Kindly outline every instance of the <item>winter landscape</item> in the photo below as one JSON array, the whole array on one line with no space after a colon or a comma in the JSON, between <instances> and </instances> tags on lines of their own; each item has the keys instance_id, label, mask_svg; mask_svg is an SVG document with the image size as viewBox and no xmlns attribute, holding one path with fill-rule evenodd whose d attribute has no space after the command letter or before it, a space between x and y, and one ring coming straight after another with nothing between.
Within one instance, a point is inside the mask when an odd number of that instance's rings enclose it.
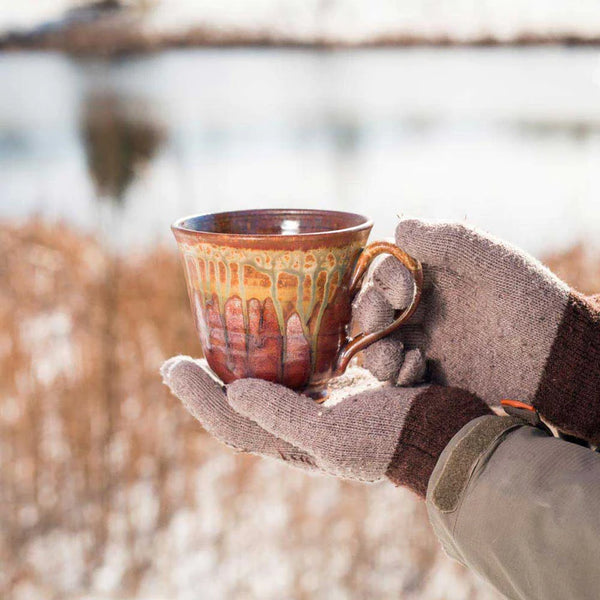
<instances>
[{"instance_id":1,"label":"winter landscape","mask_svg":"<svg viewBox=\"0 0 600 600\"><path fill-rule=\"evenodd\" d=\"M556 5L542 18L543 4L528 22L511 2L512 22L489 12L479 18L446 18L437 3L429 7L440 21L433 27L424 8L415 8L410 19L391 5L369 23L353 17L357 2L312 3L302 21L298 2L276 11L268 1L253 18L206 9L202 31L283 32L296 47L220 46L173 48L131 53L73 52L57 46L53 27L37 29L60 18L72 2L47 2L36 12L23 8L1 18L5 50L0 53L0 530L0 597L12 600L366 599L489 600L499 597L486 584L445 556L429 526L424 505L407 491L384 484L368 486L311 476L271 462L233 453L208 436L161 383L158 368L173 354L200 355L170 224L184 214L251 207L321 207L367 213L376 221L372 239L391 236L398 218L404 215L468 221L526 248L582 292L600 292L600 169L600 53L595 46L444 47L385 44L377 48L344 46L376 36L443 36L454 45L487 37L512 41L530 31L550 39L556 32L592 39L598 30L595 6ZM147 3L143 31L177 32L198 3L182 2L169 14L164 3ZM309 47L333 36L343 39L344 48ZM326 10L323 23L307 13ZM403 22L404 26L386 29L385 22Z\"/></svg>"}]
</instances>

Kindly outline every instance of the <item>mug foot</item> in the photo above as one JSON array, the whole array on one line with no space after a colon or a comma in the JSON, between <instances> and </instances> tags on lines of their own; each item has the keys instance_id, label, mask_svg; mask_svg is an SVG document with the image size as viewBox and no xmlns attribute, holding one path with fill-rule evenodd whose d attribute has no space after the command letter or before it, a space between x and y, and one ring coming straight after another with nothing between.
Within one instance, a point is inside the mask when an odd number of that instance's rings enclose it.
<instances>
[{"instance_id":1,"label":"mug foot","mask_svg":"<svg viewBox=\"0 0 600 600\"><path fill-rule=\"evenodd\" d=\"M302 393L307 396L308 396L314 400L318 403L322 403L326 401L329 395L328 389L321 386L317 387L309 387L303 390Z\"/></svg>"}]
</instances>

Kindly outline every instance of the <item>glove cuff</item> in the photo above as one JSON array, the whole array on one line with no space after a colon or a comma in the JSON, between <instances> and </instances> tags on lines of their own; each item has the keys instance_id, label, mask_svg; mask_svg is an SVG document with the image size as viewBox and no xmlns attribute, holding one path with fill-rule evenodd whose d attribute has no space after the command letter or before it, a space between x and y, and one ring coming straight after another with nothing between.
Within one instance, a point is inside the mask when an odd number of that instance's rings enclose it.
<instances>
[{"instance_id":1,"label":"glove cuff","mask_svg":"<svg viewBox=\"0 0 600 600\"><path fill-rule=\"evenodd\" d=\"M587 297L572 291L549 356L534 400L533 405L548 421L563 431L596 444L600 443L600 296Z\"/></svg>"},{"instance_id":2,"label":"glove cuff","mask_svg":"<svg viewBox=\"0 0 600 600\"><path fill-rule=\"evenodd\" d=\"M393 456L385 475L397 486L406 486L421 497L425 498L429 480L441 453L457 432L470 421L481 416L493 414L490 408L476 396L464 390L433 385L422 388L422 392L415 398L407 415L405 423Z\"/></svg>"}]
</instances>

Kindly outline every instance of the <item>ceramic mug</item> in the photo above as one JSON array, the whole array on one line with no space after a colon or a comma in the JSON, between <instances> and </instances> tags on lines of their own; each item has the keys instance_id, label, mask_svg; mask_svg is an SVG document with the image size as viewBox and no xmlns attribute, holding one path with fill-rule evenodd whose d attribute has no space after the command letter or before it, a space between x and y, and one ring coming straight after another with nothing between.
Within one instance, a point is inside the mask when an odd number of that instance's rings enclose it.
<instances>
[{"instance_id":1,"label":"ceramic mug","mask_svg":"<svg viewBox=\"0 0 600 600\"><path fill-rule=\"evenodd\" d=\"M410 317L418 304L422 287L422 270L419 262L390 242L375 242L365 245L373 224L369 218L357 214L323 210L269 209L236 211L187 217L179 220L172 226L183 260L188 291L195 322L206 360L213 371L226 383L241 378L254 377L276 382L316 398L323 397L329 380L344 372L350 360L356 353L395 330ZM347 334L353 298L360 287L361 279L371 261L380 254L392 254L408 268L414 279L414 295L411 303L389 326L375 333L361 333L351 338Z\"/></svg>"}]
</instances>

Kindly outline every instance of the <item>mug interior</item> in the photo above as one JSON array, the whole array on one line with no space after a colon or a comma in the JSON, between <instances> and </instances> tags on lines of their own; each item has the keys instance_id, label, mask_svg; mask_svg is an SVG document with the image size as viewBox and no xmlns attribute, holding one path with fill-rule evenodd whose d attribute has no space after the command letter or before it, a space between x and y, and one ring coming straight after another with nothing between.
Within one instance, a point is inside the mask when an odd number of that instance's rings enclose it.
<instances>
[{"instance_id":1,"label":"mug interior","mask_svg":"<svg viewBox=\"0 0 600 600\"><path fill-rule=\"evenodd\" d=\"M371 220L367 217L358 214L336 211L301 209L259 209L255 210L232 211L194 216L185 218L175 224L175 228L187 231L233 235L260 236L305 235L363 229L371 226Z\"/></svg>"}]
</instances>

